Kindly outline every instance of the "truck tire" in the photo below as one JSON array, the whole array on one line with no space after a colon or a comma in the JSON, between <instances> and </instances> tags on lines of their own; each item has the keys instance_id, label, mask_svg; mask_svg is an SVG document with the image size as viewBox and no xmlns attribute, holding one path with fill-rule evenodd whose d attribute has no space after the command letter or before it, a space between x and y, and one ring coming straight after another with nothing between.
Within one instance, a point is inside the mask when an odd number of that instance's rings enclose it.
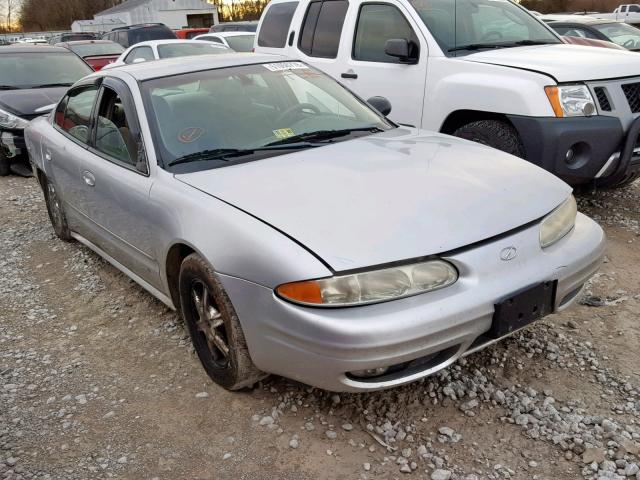
<instances>
[{"instance_id":1,"label":"truck tire","mask_svg":"<svg viewBox=\"0 0 640 480\"><path fill-rule=\"evenodd\" d=\"M11 162L0 150L0 176L5 176L9 175L10 171Z\"/></svg>"},{"instance_id":2,"label":"truck tire","mask_svg":"<svg viewBox=\"0 0 640 480\"><path fill-rule=\"evenodd\" d=\"M216 276L212 267L199 254L193 253L183 260L179 276L179 286L181 313L190 333L194 348L206 372L214 382L229 390L237 390L252 386L267 375L255 367L249 353L242 328L233 306L222 285Z\"/></svg>"},{"instance_id":3,"label":"truck tire","mask_svg":"<svg viewBox=\"0 0 640 480\"><path fill-rule=\"evenodd\" d=\"M454 136L495 148L502 151L524 159L526 156L525 150L519 135L513 126L506 122L498 120L481 120L469 123L457 129L453 134Z\"/></svg>"},{"instance_id":4,"label":"truck tire","mask_svg":"<svg viewBox=\"0 0 640 480\"><path fill-rule=\"evenodd\" d=\"M627 186L631 184L640 177L640 172L635 172L628 175L621 180L612 184L608 184L605 177L602 182L596 182L596 186L600 188L607 189L613 189L622 188Z\"/></svg>"}]
</instances>

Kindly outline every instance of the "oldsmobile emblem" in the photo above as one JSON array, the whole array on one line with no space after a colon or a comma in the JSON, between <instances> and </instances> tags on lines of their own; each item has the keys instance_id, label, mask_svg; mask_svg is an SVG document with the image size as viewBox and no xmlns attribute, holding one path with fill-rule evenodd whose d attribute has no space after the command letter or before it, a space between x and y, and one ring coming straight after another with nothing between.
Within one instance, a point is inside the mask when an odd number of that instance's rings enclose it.
<instances>
[{"instance_id":1,"label":"oldsmobile emblem","mask_svg":"<svg viewBox=\"0 0 640 480\"><path fill-rule=\"evenodd\" d=\"M501 250L500 255L500 259L504 261L509 261L514 259L517 255L517 248L513 246L509 246Z\"/></svg>"}]
</instances>

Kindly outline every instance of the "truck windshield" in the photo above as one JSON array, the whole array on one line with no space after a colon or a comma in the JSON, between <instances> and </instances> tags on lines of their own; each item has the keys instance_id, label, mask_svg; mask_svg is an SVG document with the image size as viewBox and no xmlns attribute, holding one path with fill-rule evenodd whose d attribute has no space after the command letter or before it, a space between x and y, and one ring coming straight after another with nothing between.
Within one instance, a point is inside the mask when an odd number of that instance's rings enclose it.
<instances>
[{"instance_id":1,"label":"truck windshield","mask_svg":"<svg viewBox=\"0 0 640 480\"><path fill-rule=\"evenodd\" d=\"M563 43L546 26L526 11L508 0L409 0L433 36L447 55L463 55L486 49L504 48L529 45Z\"/></svg>"}]
</instances>

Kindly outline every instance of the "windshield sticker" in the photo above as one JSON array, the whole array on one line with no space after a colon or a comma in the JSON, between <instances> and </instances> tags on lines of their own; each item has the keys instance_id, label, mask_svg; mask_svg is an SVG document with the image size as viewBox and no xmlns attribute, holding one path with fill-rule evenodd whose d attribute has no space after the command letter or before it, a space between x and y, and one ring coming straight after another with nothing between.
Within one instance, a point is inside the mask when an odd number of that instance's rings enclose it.
<instances>
[{"instance_id":1,"label":"windshield sticker","mask_svg":"<svg viewBox=\"0 0 640 480\"><path fill-rule=\"evenodd\" d=\"M201 137L204 132L204 129L197 127L189 127L184 129L179 133L178 140L183 143L191 143L197 140Z\"/></svg>"},{"instance_id":2,"label":"windshield sticker","mask_svg":"<svg viewBox=\"0 0 640 480\"><path fill-rule=\"evenodd\" d=\"M280 62L276 63L264 64L265 68L273 72L283 71L290 70L305 70L310 68L308 66L300 62Z\"/></svg>"},{"instance_id":3,"label":"windshield sticker","mask_svg":"<svg viewBox=\"0 0 640 480\"><path fill-rule=\"evenodd\" d=\"M281 139L285 139L291 137L295 135L292 129L288 128L285 128L281 129L273 130L275 137Z\"/></svg>"}]
</instances>

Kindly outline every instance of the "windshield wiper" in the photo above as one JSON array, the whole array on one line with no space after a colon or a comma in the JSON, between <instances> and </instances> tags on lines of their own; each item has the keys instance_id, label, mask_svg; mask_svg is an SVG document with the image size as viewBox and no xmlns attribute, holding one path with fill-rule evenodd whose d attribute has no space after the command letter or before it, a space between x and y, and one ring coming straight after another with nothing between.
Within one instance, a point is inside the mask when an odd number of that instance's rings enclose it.
<instances>
[{"instance_id":1,"label":"windshield wiper","mask_svg":"<svg viewBox=\"0 0 640 480\"><path fill-rule=\"evenodd\" d=\"M49 83L51 84L47 84L35 85L28 88L34 89L43 88L68 87L74 84L72 83Z\"/></svg>"},{"instance_id":2,"label":"windshield wiper","mask_svg":"<svg viewBox=\"0 0 640 480\"><path fill-rule=\"evenodd\" d=\"M261 147L250 148L246 149L228 148L211 149L186 155L178 158L167 164L171 166L198 161L209 161L214 160L229 161L230 158L234 158L251 155L255 153L263 151L282 150L294 150L306 148L313 148L320 145L303 142L296 142L295 144L285 145L282 146L269 144Z\"/></svg>"},{"instance_id":3,"label":"windshield wiper","mask_svg":"<svg viewBox=\"0 0 640 480\"><path fill-rule=\"evenodd\" d=\"M0 85L0 90L16 90L20 89L19 87L7 85Z\"/></svg>"},{"instance_id":4,"label":"windshield wiper","mask_svg":"<svg viewBox=\"0 0 640 480\"><path fill-rule=\"evenodd\" d=\"M348 135L354 132L367 132L376 133L384 131L376 126L365 127L335 130L322 130L295 135L290 137L272 142L265 146L271 146L284 145L304 141L317 141L328 140Z\"/></svg>"},{"instance_id":5,"label":"windshield wiper","mask_svg":"<svg viewBox=\"0 0 640 480\"><path fill-rule=\"evenodd\" d=\"M483 43L469 44L456 47L449 49L448 52L452 52L466 50L495 49L506 48L511 48L519 46L527 46L538 45L555 44L560 42L555 42L540 40L523 40L519 41L503 43Z\"/></svg>"}]
</instances>

